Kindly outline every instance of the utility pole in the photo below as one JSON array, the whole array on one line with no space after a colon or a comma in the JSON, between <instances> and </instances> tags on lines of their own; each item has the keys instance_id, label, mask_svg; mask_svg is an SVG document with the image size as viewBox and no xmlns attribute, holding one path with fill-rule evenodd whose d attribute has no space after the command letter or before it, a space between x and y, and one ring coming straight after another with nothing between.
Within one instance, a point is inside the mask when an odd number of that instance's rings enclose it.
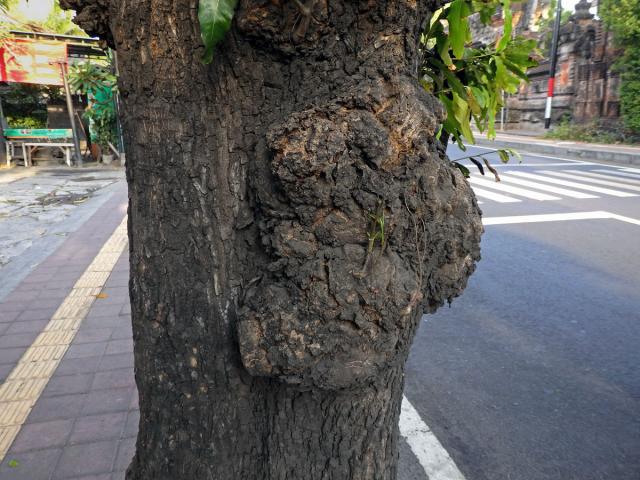
<instances>
[{"instance_id":1,"label":"utility pole","mask_svg":"<svg viewBox=\"0 0 640 480\"><path fill-rule=\"evenodd\" d=\"M551 122L552 103L554 94L555 78L557 66L558 48L562 11L562 0L557 0L556 9L556 16L554 26L550 56L550 65L545 113L545 129L549 129Z\"/></svg>"}]
</instances>

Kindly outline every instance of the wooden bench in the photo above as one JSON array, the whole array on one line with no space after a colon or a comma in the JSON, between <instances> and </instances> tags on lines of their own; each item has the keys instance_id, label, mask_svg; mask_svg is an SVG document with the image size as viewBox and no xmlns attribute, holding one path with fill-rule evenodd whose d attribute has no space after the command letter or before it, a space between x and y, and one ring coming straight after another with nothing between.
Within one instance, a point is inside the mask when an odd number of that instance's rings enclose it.
<instances>
[{"instance_id":1,"label":"wooden bench","mask_svg":"<svg viewBox=\"0 0 640 480\"><path fill-rule=\"evenodd\" d=\"M20 148L22 152L22 157L26 168L32 166L32 154L37 150L41 148L56 148L61 150L65 156L66 164L71 167L71 160L74 144L68 139L72 138L72 129L10 129L3 129L3 134L6 140L7 166L10 166L10 162L16 155L16 149Z\"/></svg>"}]
</instances>

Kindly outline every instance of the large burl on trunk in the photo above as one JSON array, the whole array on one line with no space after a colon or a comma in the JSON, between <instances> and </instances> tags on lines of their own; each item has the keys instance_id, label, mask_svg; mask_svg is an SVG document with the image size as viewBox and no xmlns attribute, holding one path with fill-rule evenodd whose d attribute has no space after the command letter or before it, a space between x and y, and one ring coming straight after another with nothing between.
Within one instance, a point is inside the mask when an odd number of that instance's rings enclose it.
<instances>
[{"instance_id":1,"label":"large burl on trunk","mask_svg":"<svg viewBox=\"0 0 640 480\"><path fill-rule=\"evenodd\" d=\"M202 65L196 0L66 0L62 3L78 11L77 22L117 48L128 160L131 293L137 382L140 394L141 419L136 454L126 476L130 480L383 480L396 478L398 427L405 361L420 318L460 294L479 257L480 211L463 175L450 166L435 137L445 111L421 88L415 75L420 61L417 40L425 20L438 3L433 0L305 0L240 0L234 22L211 65Z\"/></svg>"}]
</instances>

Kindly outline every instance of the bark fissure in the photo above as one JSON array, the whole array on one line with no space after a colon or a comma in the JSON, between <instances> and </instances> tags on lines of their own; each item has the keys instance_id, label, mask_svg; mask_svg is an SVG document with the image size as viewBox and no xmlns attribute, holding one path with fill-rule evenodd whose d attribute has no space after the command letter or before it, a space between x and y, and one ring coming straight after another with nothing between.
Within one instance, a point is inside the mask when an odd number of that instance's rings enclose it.
<instances>
[{"instance_id":1,"label":"bark fissure","mask_svg":"<svg viewBox=\"0 0 640 480\"><path fill-rule=\"evenodd\" d=\"M405 361L422 312L431 312L460 293L479 258L480 219L476 200L457 170L450 168L434 137L445 110L416 83L417 37L428 13L438 6L436 1L240 0L232 28L209 66L201 65L196 0L64 0L65 5L77 9L79 23L114 43L118 53L128 160L132 316L141 417L136 453L127 479L390 480L396 477L399 414ZM384 241L379 238L368 258L371 216L385 212Z\"/></svg>"}]
</instances>

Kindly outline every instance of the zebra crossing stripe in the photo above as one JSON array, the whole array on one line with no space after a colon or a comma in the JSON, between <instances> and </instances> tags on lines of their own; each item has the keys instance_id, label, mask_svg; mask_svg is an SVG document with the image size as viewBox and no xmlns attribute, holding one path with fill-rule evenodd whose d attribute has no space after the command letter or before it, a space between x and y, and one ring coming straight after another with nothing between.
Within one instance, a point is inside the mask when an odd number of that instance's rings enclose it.
<instances>
[{"instance_id":1,"label":"zebra crossing stripe","mask_svg":"<svg viewBox=\"0 0 640 480\"><path fill-rule=\"evenodd\" d=\"M628 172L624 171L606 170L601 169L597 169L594 171L601 172L605 172L614 175L618 176L631 178L640 181L640 175L638 174Z\"/></svg>"},{"instance_id":2,"label":"zebra crossing stripe","mask_svg":"<svg viewBox=\"0 0 640 480\"><path fill-rule=\"evenodd\" d=\"M640 174L640 168L622 167L620 167L620 170L622 170L626 172L630 172Z\"/></svg>"},{"instance_id":3,"label":"zebra crossing stripe","mask_svg":"<svg viewBox=\"0 0 640 480\"><path fill-rule=\"evenodd\" d=\"M547 177L530 173L511 171L506 173L510 175L515 175L531 179L574 188L620 197L631 197L638 196L635 194L596 186L570 181Z\"/></svg>"},{"instance_id":4,"label":"zebra crossing stripe","mask_svg":"<svg viewBox=\"0 0 640 480\"><path fill-rule=\"evenodd\" d=\"M501 175L502 182L511 183L533 188L540 190L563 195L567 197L579 199L586 199L599 198L598 196L581 192L544 184L540 183L512 177L505 175Z\"/></svg>"},{"instance_id":5,"label":"zebra crossing stripe","mask_svg":"<svg viewBox=\"0 0 640 480\"><path fill-rule=\"evenodd\" d=\"M610 175L591 172L591 171L564 170L563 170L564 172L571 173L575 173L581 176L584 176L596 178L617 182L616 185L624 186L624 184L640 185L640 177L636 180L631 178L619 177L615 177Z\"/></svg>"},{"instance_id":6,"label":"zebra crossing stripe","mask_svg":"<svg viewBox=\"0 0 640 480\"><path fill-rule=\"evenodd\" d=\"M552 200L560 200L560 198L543 193L533 191L517 187L502 184L497 182L475 177L470 177L469 182L473 185L477 184L482 187L486 187L504 192L513 194L532 199L541 201Z\"/></svg>"},{"instance_id":7,"label":"zebra crossing stripe","mask_svg":"<svg viewBox=\"0 0 640 480\"><path fill-rule=\"evenodd\" d=\"M473 186L473 190L476 196L484 198L495 201L499 203L514 203L522 201L517 199L479 188Z\"/></svg>"},{"instance_id":8,"label":"zebra crossing stripe","mask_svg":"<svg viewBox=\"0 0 640 480\"><path fill-rule=\"evenodd\" d=\"M594 183L600 185L611 186L627 190L635 191L640 192L640 186L622 184L619 182L604 180L593 178L584 178L582 177L577 179L583 181ZM576 179L576 175L572 173L567 173L548 171L542 171L542 173L553 176L572 179Z\"/></svg>"}]
</instances>

